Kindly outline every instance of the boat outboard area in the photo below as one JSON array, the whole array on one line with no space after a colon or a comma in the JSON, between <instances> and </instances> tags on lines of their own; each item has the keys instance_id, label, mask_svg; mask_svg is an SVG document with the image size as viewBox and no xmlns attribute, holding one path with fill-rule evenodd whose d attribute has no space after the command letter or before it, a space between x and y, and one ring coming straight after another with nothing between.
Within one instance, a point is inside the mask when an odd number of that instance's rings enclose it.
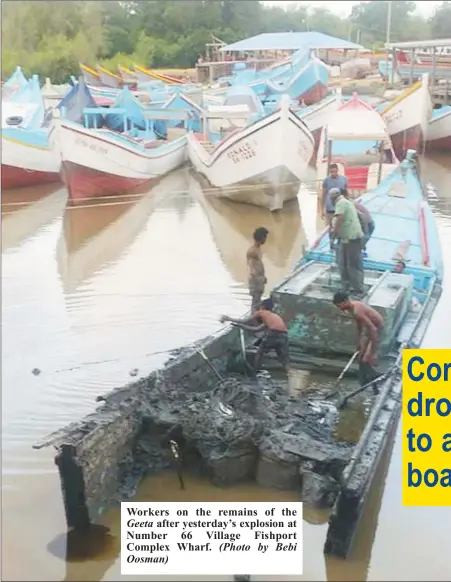
<instances>
[{"instance_id":1,"label":"boat outboard area","mask_svg":"<svg viewBox=\"0 0 451 582\"><path fill-rule=\"evenodd\" d=\"M177 473L181 488L185 488L184 475L194 471L222 487L253 480L265 487L296 491L307 506L329 508L330 514L325 553L345 557L349 554L377 468L395 428L401 409L401 361L403 347L419 347L441 293L443 266L434 217L423 195L416 167L416 152L409 151L404 161L374 189L360 198L371 212L377 227L367 244L363 301L380 314L385 323L379 346L379 376L368 384L357 381L358 371L354 322L333 304L334 293L342 287L326 230L302 257L291 274L272 290L273 310L281 316L288 327L290 366L288 377L272 369L270 358L256 374L252 365L258 343L254 336L248 338L235 326L228 326L192 345L174 351L164 367L139 380L97 398L98 410L43 439L35 448L55 446L67 523L69 529L80 529L97 522L109 507L134 495L142 478L171 468Z\"/></svg>"}]
</instances>

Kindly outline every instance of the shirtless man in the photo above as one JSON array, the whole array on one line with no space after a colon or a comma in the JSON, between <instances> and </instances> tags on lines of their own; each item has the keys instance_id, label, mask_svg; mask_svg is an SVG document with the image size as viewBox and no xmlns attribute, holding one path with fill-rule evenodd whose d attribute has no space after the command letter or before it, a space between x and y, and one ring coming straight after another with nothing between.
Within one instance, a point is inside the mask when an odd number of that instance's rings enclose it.
<instances>
[{"instance_id":1,"label":"shirtless man","mask_svg":"<svg viewBox=\"0 0 451 582\"><path fill-rule=\"evenodd\" d=\"M354 300L350 300L348 294L343 291L337 291L334 296L333 302L340 310L350 312L353 316L357 325L358 339L357 347L359 354L361 382L364 383L373 380L379 375L373 368L377 361L377 355L379 339L384 325L384 321L381 315L375 310L361 301Z\"/></svg>"},{"instance_id":2,"label":"shirtless man","mask_svg":"<svg viewBox=\"0 0 451 582\"><path fill-rule=\"evenodd\" d=\"M224 315L219 319L223 323L227 321L244 329L256 333L264 330L265 333L258 347L255 359L254 368L255 372L259 370L264 355L273 349L276 353L279 361L283 367L284 371L288 373L288 359L289 355L288 346L288 331L284 320L277 314L273 312L273 301L269 298L261 302L260 309L252 313L251 316L245 319L235 319Z\"/></svg>"},{"instance_id":3,"label":"shirtless man","mask_svg":"<svg viewBox=\"0 0 451 582\"><path fill-rule=\"evenodd\" d=\"M253 232L254 243L248 250L246 256L248 268L248 278L249 292L252 298L251 311L252 313L259 309L266 282L267 282L264 266L262 260L262 254L261 247L266 241L269 231L263 227L259 227Z\"/></svg>"}]
</instances>

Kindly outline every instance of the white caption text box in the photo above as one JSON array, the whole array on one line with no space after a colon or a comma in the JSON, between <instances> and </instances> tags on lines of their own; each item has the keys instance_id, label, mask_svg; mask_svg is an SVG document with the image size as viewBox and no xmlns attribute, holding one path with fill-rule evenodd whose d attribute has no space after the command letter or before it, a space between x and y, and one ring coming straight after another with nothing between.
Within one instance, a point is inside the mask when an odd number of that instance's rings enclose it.
<instances>
[{"instance_id":1,"label":"white caption text box","mask_svg":"<svg viewBox=\"0 0 451 582\"><path fill-rule=\"evenodd\" d=\"M121 507L121 575L232 575L239 574L262 575L301 575L303 570L303 530L302 526L303 508L301 502L250 503L186 502L157 503L137 502L122 502Z\"/></svg>"}]
</instances>

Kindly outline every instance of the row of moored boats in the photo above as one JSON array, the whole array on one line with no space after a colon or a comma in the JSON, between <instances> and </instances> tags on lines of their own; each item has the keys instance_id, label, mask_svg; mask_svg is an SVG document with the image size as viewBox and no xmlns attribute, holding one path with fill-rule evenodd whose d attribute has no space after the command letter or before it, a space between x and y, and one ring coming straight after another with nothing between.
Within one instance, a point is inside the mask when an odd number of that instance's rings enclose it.
<instances>
[{"instance_id":1,"label":"row of moored boats","mask_svg":"<svg viewBox=\"0 0 451 582\"><path fill-rule=\"evenodd\" d=\"M81 64L82 75L69 86L58 89L48 83L41 88L37 75L26 79L19 67L2 87L2 188L13 188L63 180L74 203L102 196L115 195L148 188L152 182L189 161L197 172L204 176L217 195L278 210L298 193L299 183L307 178L309 167L316 162L318 184L326 175L329 164L334 161L348 179L349 189L355 194L372 189L399 164L408 149L420 150L425 146L451 151L451 106L433 110L426 75L418 82L391 100L372 105L356 94L347 99L338 91L328 92L329 68L312 53L299 51L289 59L261 71L251 69L237 70L233 76L221 79L215 86L205 87L148 71L120 68L117 75L99 67L96 71Z\"/></svg>"}]
</instances>

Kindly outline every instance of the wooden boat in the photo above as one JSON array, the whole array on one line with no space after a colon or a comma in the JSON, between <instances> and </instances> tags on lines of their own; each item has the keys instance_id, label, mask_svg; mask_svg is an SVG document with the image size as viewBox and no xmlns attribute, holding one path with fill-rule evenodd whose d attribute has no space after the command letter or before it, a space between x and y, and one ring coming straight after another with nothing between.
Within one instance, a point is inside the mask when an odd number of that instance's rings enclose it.
<instances>
[{"instance_id":1,"label":"wooden boat","mask_svg":"<svg viewBox=\"0 0 451 582\"><path fill-rule=\"evenodd\" d=\"M326 96L328 92L329 70L327 66L319 59L308 52L298 56L298 62L293 61L294 73L289 78L278 82L270 79L266 82L269 95L278 94L287 94L292 98L304 103L310 105L318 102Z\"/></svg>"},{"instance_id":2,"label":"wooden boat","mask_svg":"<svg viewBox=\"0 0 451 582\"><path fill-rule=\"evenodd\" d=\"M2 162L1 183L2 189L16 188L46 183L60 182L60 157L59 144L55 138L54 125L51 118L47 117L44 103L40 88L38 77L34 75L23 88L17 91L8 102L2 104Z\"/></svg>"},{"instance_id":3,"label":"wooden boat","mask_svg":"<svg viewBox=\"0 0 451 582\"><path fill-rule=\"evenodd\" d=\"M174 191L182 191L186 189L186 172L182 168L164 177L145 193L134 196L100 199L75 206L67 204L64 211L62 231L57 244L57 258L58 268L66 294L72 294L96 273L115 261L132 243L146 224L151 214L165 196Z\"/></svg>"},{"instance_id":4,"label":"wooden boat","mask_svg":"<svg viewBox=\"0 0 451 582\"><path fill-rule=\"evenodd\" d=\"M334 93L327 97L326 97L316 104L300 109L295 109L298 116L308 127L315 141L315 147L319 146L322 131L336 111L343 105L344 101L340 93Z\"/></svg>"},{"instance_id":5,"label":"wooden boat","mask_svg":"<svg viewBox=\"0 0 451 582\"><path fill-rule=\"evenodd\" d=\"M25 87L28 82L19 65L12 74L2 85L1 98L2 96L2 102L8 101L17 91Z\"/></svg>"},{"instance_id":6,"label":"wooden boat","mask_svg":"<svg viewBox=\"0 0 451 582\"><path fill-rule=\"evenodd\" d=\"M398 51L395 66L395 72L402 80L419 79L425 74L432 75L434 70L434 66L432 62L427 62L422 58L415 57L413 63L408 53L403 51ZM435 78L451 79L451 64L442 61L441 63L438 58L435 67ZM382 77L390 80L392 75L393 60L383 60L379 62L379 70Z\"/></svg>"},{"instance_id":7,"label":"wooden boat","mask_svg":"<svg viewBox=\"0 0 451 582\"><path fill-rule=\"evenodd\" d=\"M301 489L300 476L303 482L303 500L309 499L306 482L335 482L328 503L333 505L325 547L325 553L347 557L362 513L365 507L374 475L400 413L401 403L401 354L404 347L416 347L420 344L440 295L443 269L440 246L433 215L423 197L415 166L414 152L409 152L403 164L362 201L371 207L376 218L376 231L370 243L366 268L366 301L385 315L385 331L381 344L382 367L387 373L379 379L378 394L366 399L371 409L358 436L347 445L328 442L337 423L337 408L323 400L327 384L316 386L316 392L290 399L285 390L274 390L274 380L263 375L258 378L259 389L249 392L248 381L236 371L245 351L250 359L255 350L255 340L246 343L236 328L229 326L187 348L174 352L165 366L146 377L99 397L100 406L95 412L36 443L35 448L55 446L68 528L82 530L99 521L103 512L121 497L133 495L137 482L144 473L157 470L169 462L168 439L175 439L183 451L184 469L189 471L191 458L202 459L203 470L216 482L227 483L255 479L260 483L284 484L291 489ZM355 349L354 325L332 303L332 295L338 287L326 231L303 258L290 276L273 290L273 299L289 326L291 364L307 371L318 370L338 374ZM268 417L274 426L263 424L269 432L252 447L238 451L237 444L224 446L228 423L235 428L243 421L243 409L231 393L230 387L242 396L246 392L253 395L253 405L245 418L264 423ZM221 426L222 453L202 439L216 426ZM273 402L286 407L278 425L271 411ZM270 447L271 442L280 444L280 451ZM226 379L219 386L217 375ZM406 235L412 244L404 245ZM298 413L301 419L291 421Z\"/></svg>"},{"instance_id":8,"label":"wooden boat","mask_svg":"<svg viewBox=\"0 0 451 582\"><path fill-rule=\"evenodd\" d=\"M355 93L353 98L347 101L332 114L327 124L322 131L316 162L318 183L318 191L322 190L322 182L327 176L330 163L336 163L339 168L339 172L348 178L348 190L353 196L373 188L386 176L392 172L398 163L390 141L387 128L383 119L372 107L360 99Z\"/></svg>"},{"instance_id":9,"label":"wooden boat","mask_svg":"<svg viewBox=\"0 0 451 582\"><path fill-rule=\"evenodd\" d=\"M43 184L28 188L2 191L2 252L19 246L35 234L38 230L62 216L67 198L66 191L61 185L53 184Z\"/></svg>"},{"instance_id":10,"label":"wooden boat","mask_svg":"<svg viewBox=\"0 0 451 582\"><path fill-rule=\"evenodd\" d=\"M134 64L134 69L139 83L146 83L150 81L159 80L166 84L173 85L181 85L185 83L179 79L170 76L157 73L146 68L142 66Z\"/></svg>"},{"instance_id":11,"label":"wooden boat","mask_svg":"<svg viewBox=\"0 0 451 582\"><path fill-rule=\"evenodd\" d=\"M124 84L126 84L130 86L134 86L137 85L138 81L136 74L131 70L121 65L118 65L118 70Z\"/></svg>"},{"instance_id":12,"label":"wooden boat","mask_svg":"<svg viewBox=\"0 0 451 582\"><path fill-rule=\"evenodd\" d=\"M451 152L451 105L447 105L433 110L431 119L429 121L426 138L426 146L430 149L441 150Z\"/></svg>"},{"instance_id":13,"label":"wooden boat","mask_svg":"<svg viewBox=\"0 0 451 582\"><path fill-rule=\"evenodd\" d=\"M85 81L86 85L90 86L103 87L103 84L101 80L99 72L92 68L82 63L79 63L79 66Z\"/></svg>"},{"instance_id":14,"label":"wooden boat","mask_svg":"<svg viewBox=\"0 0 451 582\"><path fill-rule=\"evenodd\" d=\"M259 114L256 121L231 133L218 143L213 143L208 138L208 131L202 134L188 133L188 151L190 160L196 170L207 178L210 184L218 189L217 196L224 196L234 200L266 207L272 210L280 210L286 201L296 197L300 181L304 176L314 150L314 139L306 126L289 107L289 98L285 95L277 112L261 118ZM241 111L232 112L230 107L211 107L207 115L209 119L237 119L241 116L250 120L251 112L243 107ZM255 190L256 185L261 188Z\"/></svg>"},{"instance_id":15,"label":"wooden boat","mask_svg":"<svg viewBox=\"0 0 451 582\"><path fill-rule=\"evenodd\" d=\"M134 108L123 100L122 107L109 108L85 107L93 101L89 91L80 78L79 83L60 105L66 112L59 122L58 135L61 151L63 177L69 192L69 197L72 202L80 202L93 197L117 195L138 189L148 190L152 182L180 166L187 160L186 141L185 131L178 130L176 139L167 141L157 139L155 124L161 121L177 119L189 122L190 111L177 111L170 109L148 109L144 111L138 103L133 102ZM131 95L126 87L122 92L122 96Z\"/></svg>"},{"instance_id":16,"label":"wooden boat","mask_svg":"<svg viewBox=\"0 0 451 582\"><path fill-rule=\"evenodd\" d=\"M387 105L377 109L387 125L394 150L398 158L402 159L408 149L412 149L420 151L426 137L427 133L428 124L432 114L432 103L428 86L428 77L426 74L421 80L407 89Z\"/></svg>"},{"instance_id":17,"label":"wooden boat","mask_svg":"<svg viewBox=\"0 0 451 582\"><path fill-rule=\"evenodd\" d=\"M121 76L112 72L105 68L100 65L97 65L97 69L101 83L105 86L108 87L119 89L123 87L123 80Z\"/></svg>"}]
</instances>

